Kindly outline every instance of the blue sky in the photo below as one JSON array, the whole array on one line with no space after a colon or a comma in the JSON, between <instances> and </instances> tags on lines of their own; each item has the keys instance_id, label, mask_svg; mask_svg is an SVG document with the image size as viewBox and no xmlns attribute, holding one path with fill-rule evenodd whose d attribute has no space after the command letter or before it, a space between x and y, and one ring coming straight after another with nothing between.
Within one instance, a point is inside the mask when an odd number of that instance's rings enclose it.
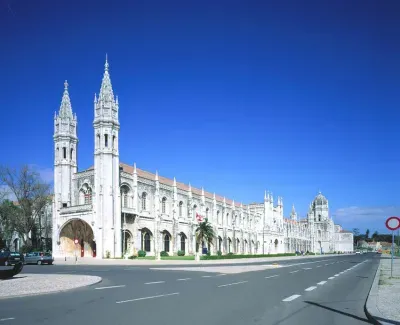
<instances>
[{"instance_id":1,"label":"blue sky","mask_svg":"<svg viewBox=\"0 0 400 325\"><path fill-rule=\"evenodd\" d=\"M37 167L45 179L51 180L53 159L53 117L60 104L65 79L69 81L72 106L78 116L79 148L79 169L85 169L93 163L93 97L100 87L105 57L108 52L113 90L119 95L121 128L120 139L121 161L161 174L245 203L262 200L265 189L283 197L286 216L294 203L300 215L305 216L309 203L320 190L328 197L334 220L345 227L385 231L384 221L387 216L399 214L400 174L399 128L400 108L400 25L397 16L400 6L399 1L334 1L330 3L318 1L79 1L38 1L0 0L1 73L0 86L1 127L0 134L2 139L1 164L16 166L26 163Z\"/></svg>"}]
</instances>

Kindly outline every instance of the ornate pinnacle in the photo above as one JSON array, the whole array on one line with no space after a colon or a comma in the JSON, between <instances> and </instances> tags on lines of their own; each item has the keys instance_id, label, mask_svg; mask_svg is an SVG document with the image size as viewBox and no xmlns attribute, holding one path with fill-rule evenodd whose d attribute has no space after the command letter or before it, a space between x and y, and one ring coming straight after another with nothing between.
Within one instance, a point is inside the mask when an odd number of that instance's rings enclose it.
<instances>
[{"instance_id":1,"label":"ornate pinnacle","mask_svg":"<svg viewBox=\"0 0 400 325\"><path fill-rule=\"evenodd\" d=\"M64 90L68 90L68 84L67 80L65 80L64 85Z\"/></svg>"}]
</instances>

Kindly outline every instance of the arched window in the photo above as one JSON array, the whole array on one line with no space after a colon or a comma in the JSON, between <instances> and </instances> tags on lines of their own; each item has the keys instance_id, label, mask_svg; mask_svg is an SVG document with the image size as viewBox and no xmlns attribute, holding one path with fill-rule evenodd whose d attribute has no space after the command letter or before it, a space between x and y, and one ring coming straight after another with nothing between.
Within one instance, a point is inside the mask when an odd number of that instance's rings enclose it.
<instances>
[{"instance_id":1,"label":"arched window","mask_svg":"<svg viewBox=\"0 0 400 325\"><path fill-rule=\"evenodd\" d=\"M108 134L105 134L104 137L104 141L105 147L108 147Z\"/></svg>"},{"instance_id":2,"label":"arched window","mask_svg":"<svg viewBox=\"0 0 400 325\"><path fill-rule=\"evenodd\" d=\"M180 201L178 207L178 211L179 217L182 217L183 209L183 203L184 202Z\"/></svg>"},{"instance_id":3,"label":"arched window","mask_svg":"<svg viewBox=\"0 0 400 325\"><path fill-rule=\"evenodd\" d=\"M121 193L122 207L124 207L128 208L129 206L129 200L128 202L129 194L129 190L128 186L124 185L122 186L121 187Z\"/></svg>"},{"instance_id":4,"label":"arched window","mask_svg":"<svg viewBox=\"0 0 400 325\"><path fill-rule=\"evenodd\" d=\"M220 251L221 253L222 249L222 239L219 235L218 240L218 251Z\"/></svg>"},{"instance_id":5,"label":"arched window","mask_svg":"<svg viewBox=\"0 0 400 325\"><path fill-rule=\"evenodd\" d=\"M141 197L142 209L144 211L146 210L147 204L146 206L147 197L147 193L145 192L143 192Z\"/></svg>"},{"instance_id":6,"label":"arched window","mask_svg":"<svg viewBox=\"0 0 400 325\"><path fill-rule=\"evenodd\" d=\"M151 250L151 236L149 231L147 230L142 230L142 242L141 249L147 252L150 252Z\"/></svg>"},{"instance_id":7,"label":"arched window","mask_svg":"<svg viewBox=\"0 0 400 325\"><path fill-rule=\"evenodd\" d=\"M210 217L209 216L209 208L206 208L206 218Z\"/></svg>"},{"instance_id":8,"label":"arched window","mask_svg":"<svg viewBox=\"0 0 400 325\"><path fill-rule=\"evenodd\" d=\"M168 198L164 197L162 199L162 213L165 214L166 212L166 203L167 199Z\"/></svg>"},{"instance_id":9,"label":"arched window","mask_svg":"<svg viewBox=\"0 0 400 325\"><path fill-rule=\"evenodd\" d=\"M232 245L232 241L229 237L228 239L228 253L231 253Z\"/></svg>"},{"instance_id":10,"label":"arched window","mask_svg":"<svg viewBox=\"0 0 400 325\"><path fill-rule=\"evenodd\" d=\"M117 136L113 135L112 140L112 147L115 148L116 148L116 137Z\"/></svg>"},{"instance_id":11,"label":"arched window","mask_svg":"<svg viewBox=\"0 0 400 325\"><path fill-rule=\"evenodd\" d=\"M100 148L100 134L97 134L96 141L96 148Z\"/></svg>"},{"instance_id":12,"label":"arched window","mask_svg":"<svg viewBox=\"0 0 400 325\"><path fill-rule=\"evenodd\" d=\"M70 159L73 160L73 154L74 150L72 147L70 150Z\"/></svg>"},{"instance_id":13,"label":"arched window","mask_svg":"<svg viewBox=\"0 0 400 325\"><path fill-rule=\"evenodd\" d=\"M67 154L66 147L63 147L63 159L66 159Z\"/></svg>"},{"instance_id":14,"label":"arched window","mask_svg":"<svg viewBox=\"0 0 400 325\"><path fill-rule=\"evenodd\" d=\"M58 161L59 157L59 149L57 146L56 153L56 158Z\"/></svg>"},{"instance_id":15,"label":"arched window","mask_svg":"<svg viewBox=\"0 0 400 325\"><path fill-rule=\"evenodd\" d=\"M185 247L186 239L186 235L183 233L181 233L180 236L180 250L185 252L186 251Z\"/></svg>"},{"instance_id":16,"label":"arched window","mask_svg":"<svg viewBox=\"0 0 400 325\"><path fill-rule=\"evenodd\" d=\"M169 252L170 250L170 237L169 233L166 232L164 235L164 250L165 252Z\"/></svg>"},{"instance_id":17,"label":"arched window","mask_svg":"<svg viewBox=\"0 0 400 325\"><path fill-rule=\"evenodd\" d=\"M319 213L318 217L318 221L321 222L321 215Z\"/></svg>"},{"instance_id":18,"label":"arched window","mask_svg":"<svg viewBox=\"0 0 400 325\"><path fill-rule=\"evenodd\" d=\"M79 192L79 203L80 205L87 204L92 204L92 191L90 187L89 187L87 183L86 183L84 184L83 184Z\"/></svg>"},{"instance_id":19,"label":"arched window","mask_svg":"<svg viewBox=\"0 0 400 325\"><path fill-rule=\"evenodd\" d=\"M220 216L220 212L218 209L217 214L217 223L220 224L221 224Z\"/></svg>"}]
</instances>

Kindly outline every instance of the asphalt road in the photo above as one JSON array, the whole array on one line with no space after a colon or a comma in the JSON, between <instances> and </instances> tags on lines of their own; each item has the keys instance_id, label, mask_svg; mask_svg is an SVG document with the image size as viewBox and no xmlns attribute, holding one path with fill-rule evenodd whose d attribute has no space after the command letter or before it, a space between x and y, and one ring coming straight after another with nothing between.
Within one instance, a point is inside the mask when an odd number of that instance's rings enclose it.
<instances>
[{"instance_id":1,"label":"asphalt road","mask_svg":"<svg viewBox=\"0 0 400 325\"><path fill-rule=\"evenodd\" d=\"M91 274L103 277L103 281L96 285L61 293L0 300L0 324L50 324L55 325L88 324L136 324L157 325L161 324L176 325L215 325L282 324L286 325L361 324L369 323L363 309L379 263L379 256L375 254L345 256L280 262L284 267L252 272L230 274L190 271L150 270L148 266L26 266L23 272Z\"/></svg>"}]
</instances>

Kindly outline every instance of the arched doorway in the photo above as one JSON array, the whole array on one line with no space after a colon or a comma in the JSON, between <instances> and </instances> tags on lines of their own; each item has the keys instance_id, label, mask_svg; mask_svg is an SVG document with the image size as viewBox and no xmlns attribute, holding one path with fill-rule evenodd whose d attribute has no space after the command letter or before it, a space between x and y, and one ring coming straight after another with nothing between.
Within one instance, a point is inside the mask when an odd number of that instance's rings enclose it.
<instances>
[{"instance_id":1,"label":"arched doorway","mask_svg":"<svg viewBox=\"0 0 400 325\"><path fill-rule=\"evenodd\" d=\"M66 256L96 257L96 245L93 239L94 239L93 231L89 224L84 221L80 219L73 219L64 225L60 232L59 239L60 245L60 249L61 253ZM75 239L78 239L78 244L75 244Z\"/></svg>"},{"instance_id":2,"label":"arched doorway","mask_svg":"<svg viewBox=\"0 0 400 325\"><path fill-rule=\"evenodd\" d=\"M132 248L133 248L132 243L132 235L130 231L124 231L123 236L124 243L123 250L123 255L133 256L131 255L133 255Z\"/></svg>"}]
</instances>

